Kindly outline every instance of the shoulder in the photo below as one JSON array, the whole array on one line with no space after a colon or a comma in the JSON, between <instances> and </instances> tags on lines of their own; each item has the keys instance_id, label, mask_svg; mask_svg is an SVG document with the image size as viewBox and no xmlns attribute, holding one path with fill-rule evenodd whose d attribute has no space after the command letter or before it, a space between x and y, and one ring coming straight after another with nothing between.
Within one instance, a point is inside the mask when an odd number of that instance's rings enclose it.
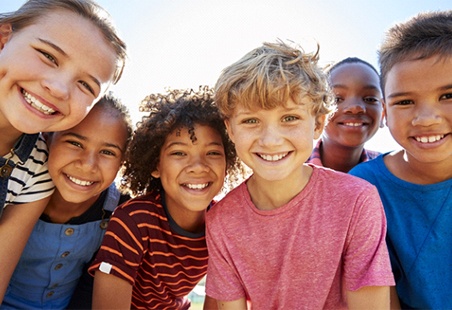
<instances>
[{"instance_id":1,"label":"shoulder","mask_svg":"<svg viewBox=\"0 0 452 310\"><path fill-rule=\"evenodd\" d=\"M246 184L246 181L244 181L225 195L223 198L218 201L211 207L207 213L207 217L211 217L221 212L223 217L224 212L232 213L236 212L237 209L241 209L245 203L249 200L249 195Z\"/></svg>"},{"instance_id":2,"label":"shoulder","mask_svg":"<svg viewBox=\"0 0 452 310\"><path fill-rule=\"evenodd\" d=\"M133 198L126 201L116 208L114 212L114 216L125 216L130 217L135 219L142 219L147 216L160 216L164 214L163 206L162 206L160 194L151 193Z\"/></svg>"}]
</instances>

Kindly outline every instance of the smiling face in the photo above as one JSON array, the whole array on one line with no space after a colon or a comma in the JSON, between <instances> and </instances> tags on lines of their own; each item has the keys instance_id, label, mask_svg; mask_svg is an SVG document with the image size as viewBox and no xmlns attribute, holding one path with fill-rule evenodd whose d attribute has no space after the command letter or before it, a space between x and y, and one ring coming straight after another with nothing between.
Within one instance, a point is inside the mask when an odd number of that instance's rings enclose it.
<instances>
[{"instance_id":1,"label":"smiling face","mask_svg":"<svg viewBox=\"0 0 452 310\"><path fill-rule=\"evenodd\" d=\"M299 179L300 168L309 157L313 148L313 140L319 137L323 128L324 116L315 118L311 110L311 103L309 99L305 98L300 105L289 99L286 105L269 110L252 110L246 109L239 105L236 107L232 117L225 121L229 136L234 143L239 157L248 167L252 169L255 175L267 181L291 180L291 178Z\"/></svg>"},{"instance_id":2,"label":"smiling face","mask_svg":"<svg viewBox=\"0 0 452 310\"><path fill-rule=\"evenodd\" d=\"M159 162L156 171L152 172L152 176L160 179L165 192L166 204L169 211L177 223L181 226L184 220L182 215L187 214L187 219L192 215L197 216L205 211L215 196L218 194L222 187L226 173L226 160L224 148L220 134L214 129L209 126L195 125L194 130L196 141L192 142L187 128L176 130L167 136L164 144L161 149Z\"/></svg>"},{"instance_id":3,"label":"smiling face","mask_svg":"<svg viewBox=\"0 0 452 310\"><path fill-rule=\"evenodd\" d=\"M347 147L363 147L364 143L371 139L378 129L381 122L383 109L382 104L382 95L379 84L379 76L368 66L361 63L344 63L333 70L330 74L330 84L336 99L337 105L337 110L332 117L325 128L324 139L325 143L332 143Z\"/></svg>"},{"instance_id":4,"label":"smiling face","mask_svg":"<svg viewBox=\"0 0 452 310\"><path fill-rule=\"evenodd\" d=\"M16 32L8 33L8 25L0 25L3 35L0 35L1 46L0 55L0 128L14 128L19 132L31 133L63 130L73 127L83 119L97 100L105 91L111 82L116 66L116 54L97 27L87 19L66 10L55 10L37 19L35 23Z\"/></svg>"},{"instance_id":5,"label":"smiling face","mask_svg":"<svg viewBox=\"0 0 452 310\"><path fill-rule=\"evenodd\" d=\"M123 159L128 133L126 125L111 108L98 106L94 108L82 122L69 130L54 133L48 138L49 152L48 166L50 174L59 194L68 202L77 203L96 200L100 193L110 186L117 174Z\"/></svg>"},{"instance_id":6,"label":"smiling face","mask_svg":"<svg viewBox=\"0 0 452 310\"><path fill-rule=\"evenodd\" d=\"M444 165L450 169L452 157L452 56L444 58L432 57L427 59L399 62L388 71L385 87L385 109L387 125L393 137L404 149L409 162L423 164L434 163Z\"/></svg>"}]
</instances>

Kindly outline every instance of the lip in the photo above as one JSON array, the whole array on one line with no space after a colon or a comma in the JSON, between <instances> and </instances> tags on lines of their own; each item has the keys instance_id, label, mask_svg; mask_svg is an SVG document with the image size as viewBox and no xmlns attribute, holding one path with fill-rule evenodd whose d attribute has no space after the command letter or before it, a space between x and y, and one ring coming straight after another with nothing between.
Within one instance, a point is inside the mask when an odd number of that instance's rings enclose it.
<instances>
[{"instance_id":1,"label":"lip","mask_svg":"<svg viewBox=\"0 0 452 310\"><path fill-rule=\"evenodd\" d=\"M29 110L38 115L42 117L53 117L57 115L61 115L61 113L56 107L56 106L50 103L41 97L32 92L29 91L23 88L19 88L20 95L22 96L25 105Z\"/></svg>"}]
</instances>

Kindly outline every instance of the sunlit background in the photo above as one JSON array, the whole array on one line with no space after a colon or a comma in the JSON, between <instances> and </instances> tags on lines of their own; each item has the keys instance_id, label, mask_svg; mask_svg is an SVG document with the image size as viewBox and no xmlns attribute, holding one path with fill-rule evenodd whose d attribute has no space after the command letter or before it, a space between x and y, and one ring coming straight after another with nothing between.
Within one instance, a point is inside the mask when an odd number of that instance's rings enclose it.
<instances>
[{"instance_id":1,"label":"sunlit background","mask_svg":"<svg viewBox=\"0 0 452 310\"><path fill-rule=\"evenodd\" d=\"M267 41L274 41L278 38L291 40L301 44L306 50L315 49L315 42L319 42L321 64L326 65L350 56L360 57L377 67L377 56L376 52L384 33L394 23L403 21L420 12L425 11L452 9L452 0L364 0L331 1L323 0L308 1L302 0L145 0L99 0L98 3L108 10L113 17L121 35L127 44L129 57L123 77L117 85L112 88L113 92L127 104L136 122L141 116L137 109L140 102L146 95L155 92L162 92L166 87L177 88L196 88L200 85L213 86L221 70L244 55L245 53ZM368 148L381 151L387 151L398 147L385 128L379 131L375 137L367 144ZM24 1L20 0L0 0L0 12L16 10Z\"/></svg>"}]
</instances>

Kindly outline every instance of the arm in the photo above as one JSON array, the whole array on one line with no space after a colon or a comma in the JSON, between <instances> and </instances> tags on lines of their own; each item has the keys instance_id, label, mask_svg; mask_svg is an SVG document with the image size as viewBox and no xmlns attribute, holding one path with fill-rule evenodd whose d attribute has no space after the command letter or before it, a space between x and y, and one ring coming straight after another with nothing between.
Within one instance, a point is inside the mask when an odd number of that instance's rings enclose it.
<instances>
[{"instance_id":1,"label":"arm","mask_svg":"<svg viewBox=\"0 0 452 310\"><path fill-rule=\"evenodd\" d=\"M35 225L41 214L44 210L50 197L49 197L29 203L14 205L9 205L5 208L2 216L0 220L0 265L2 269L0 273L0 304L2 300L13 272L20 258L22 252Z\"/></svg>"},{"instance_id":2,"label":"arm","mask_svg":"<svg viewBox=\"0 0 452 310\"><path fill-rule=\"evenodd\" d=\"M390 286L390 308L396 310L400 310L401 308L400 302L398 296L395 285L394 287L393 285L391 288Z\"/></svg>"},{"instance_id":3,"label":"arm","mask_svg":"<svg viewBox=\"0 0 452 310\"><path fill-rule=\"evenodd\" d=\"M388 286L370 286L366 287L362 287L356 291L351 291L347 290L346 294L348 309L390 309L390 290Z\"/></svg>"},{"instance_id":4,"label":"arm","mask_svg":"<svg viewBox=\"0 0 452 310\"><path fill-rule=\"evenodd\" d=\"M110 274L106 274L98 270L95 273L94 281L93 296L93 309L130 309L131 305L132 289L132 285L127 281Z\"/></svg>"},{"instance_id":5,"label":"arm","mask_svg":"<svg viewBox=\"0 0 452 310\"><path fill-rule=\"evenodd\" d=\"M217 302L216 300L207 295L205 297L204 303L203 310L216 310L218 309Z\"/></svg>"},{"instance_id":6,"label":"arm","mask_svg":"<svg viewBox=\"0 0 452 310\"><path fill-rule=\"evenodd\" d=\"M229 310L227 309L234 310L246 310L247 308L247 304L245 298L242 298L237 300L231 301L217 301L217 305L219 310Z\"/></svg>"}]
</instances>

